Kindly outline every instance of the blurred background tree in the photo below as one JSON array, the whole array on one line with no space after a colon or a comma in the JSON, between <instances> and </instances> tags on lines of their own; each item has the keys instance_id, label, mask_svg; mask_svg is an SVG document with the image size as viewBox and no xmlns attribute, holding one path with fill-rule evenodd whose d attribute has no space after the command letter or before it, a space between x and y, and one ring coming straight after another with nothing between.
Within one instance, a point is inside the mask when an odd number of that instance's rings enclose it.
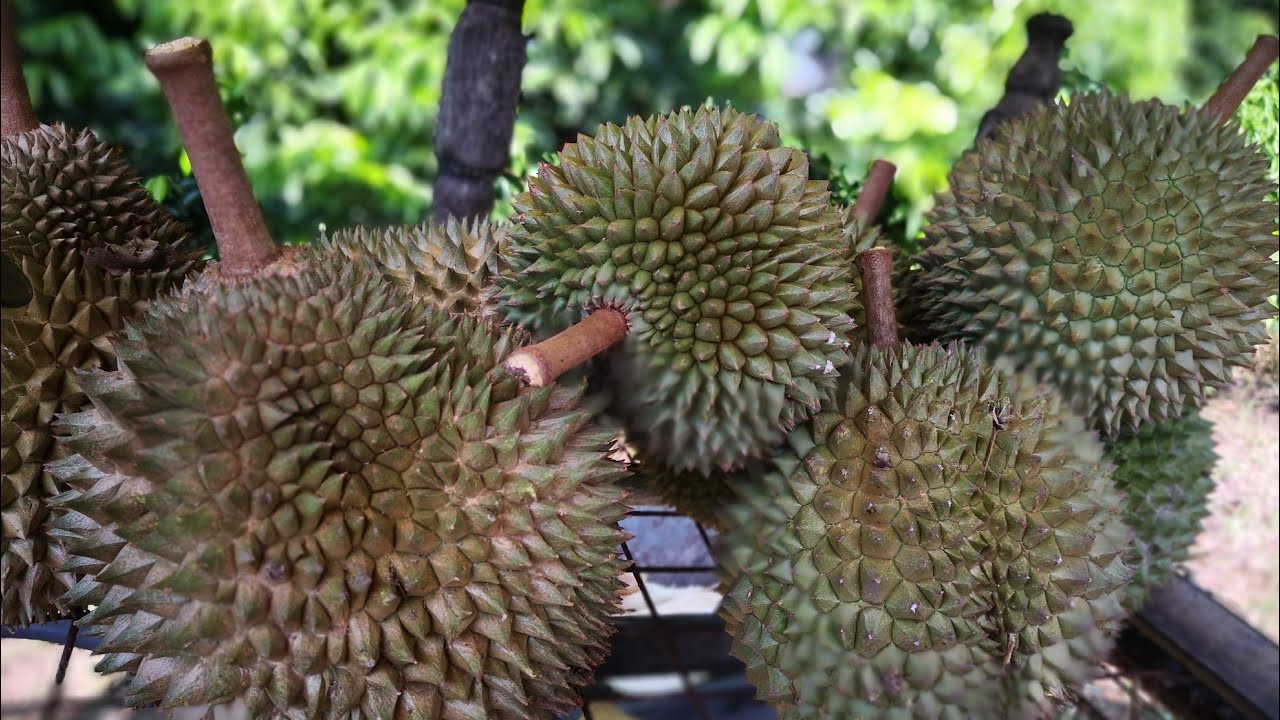
<instances>
[{"instance_id":1,"label":"blurred background tree","mask_svg":"<svg viewBox=\"0 0 1280 720\"><path fill-rule=\"evenodd\" d=\"M527 0L523 25L531 38L509 174L500 184L496 214L505 216L521 178L546 154L599 124L715 99L778 121L788 142L808 148L845 189L878 156L898 164L895 223L902 239L913 237L953 161L972 141L979 119L1001 96L1006 73L1025 45L1024 20L1042 10L1066 15L1076 25L1064 60L1069 90L1101 84L1118 91L1173 102L1202 102L1243 55L1258 33L1276 33L1280 2L1190 0L1094 2L1090 0L694 0ZM41 118L89 126L102 138L123 146L156 195L199 228L207 228L178 138L158 88L140 61L150 45L187 33L208 36L251 179L276 237L303 244L317 236L318 227L416 222L428 216L435 166L431 143L449 33L465 1L185 0L18 0L30 88ZM1274 124L1275 99L1263 108Z\"/></svg>"}]
</instances>

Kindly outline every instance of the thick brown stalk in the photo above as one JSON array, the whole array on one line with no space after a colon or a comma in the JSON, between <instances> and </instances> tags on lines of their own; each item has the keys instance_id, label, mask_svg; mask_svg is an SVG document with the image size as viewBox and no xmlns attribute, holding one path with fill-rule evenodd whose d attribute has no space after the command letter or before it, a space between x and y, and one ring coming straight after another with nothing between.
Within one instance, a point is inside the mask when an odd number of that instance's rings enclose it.
<instances>
[{"instance_id":1,"label":"thick brown stalk","mask_svg":"<svg viewBox=\"0 0 1280 720\"><path fill-rule=\"evenodd\" d=\"M1205 108L1216 116L1220 123L1225 123L1231 118L1250 91L1272 63L1280 56L1280 38L1274 35L1260 35L1242 62L1220 86L1214 94L1205 104Z\"/></svg>"},{"instance_id":2,"label":"thick brown stalk","mask_svg":"<svg viewBox=\"0 0 1280 720\"><path fill-rule=\"evenodd\" d=\"M896 170L896 166L888 161L877 159L873 163L863 186L853 207L852 214L858 221L860 227L865 228L872 224L877 216L892 185Z\"/></svg>"},{"instance_id":3,"label":"thick brown stalk","mask_svg":"<svg viewBox=\"0 0 1280 720\"><path fill-rule=\"evenodd\" d=\"M213 71L211 48L206 40L188 37L158 45L145 54L146 65L159 81L178 125L219 249L221 272L228 276L252 275L273 261L279 253L268 232L260 208L255 199L234 141L231 125L220 97Z\"/></svg>"},{"instance_id":4,"label":"thick brown stalk","mask_svg":"<svg viewBox=\"0 0 1280 720\"><path fill-rule=\"evenodd\" d=\"M524 0L469 0L451 34L435 136L435 148L439 173L434 189L434 216L442 221L451 216L461 219L488 216L494 203L494 181L510 162L510 146L520 94L522 71L526 61L526 40L520 29Z\"/></svg>"},{"instance_id":5,"label":"thick brown stalk","mask_svg":"<svg viewBox=\"0 0 1280 720\"><path fill-rule=\"evenodd\" d=\"M11 0L0 0L0 134L6 136L35 129L39 126L39 121L33 110L22 69L21 57L17 39L17 26Z\"/></svg>"},{"instance_id":6,"label":"thick brown stalk","mask_svg":"<svg viewBox=\"0 0 1280 720\"><path fill-rule=\"evenodd\" d=\"M866 250L859 254L855 260L862 278L862 299L866 315L869 341L872 346L884 348L892 348L898 346L897 325L892 295L892 251L888 248L878 247Z\"/></svg>"},{"instance_id":7,"label":"thick brown stalk","mask_svg":"<svg viewBox=\"0 0 1280 720\"><path fill-rule=\"evenodd\" d=\"M615 344L625 337L629 327L625 314L616 308L602 308L594 312L582 321L546 340L513 353L504 363L507 370L518 376L527 385L534 387L543 387L553 382L561 375Z\"/></svg>"}]
</instances>

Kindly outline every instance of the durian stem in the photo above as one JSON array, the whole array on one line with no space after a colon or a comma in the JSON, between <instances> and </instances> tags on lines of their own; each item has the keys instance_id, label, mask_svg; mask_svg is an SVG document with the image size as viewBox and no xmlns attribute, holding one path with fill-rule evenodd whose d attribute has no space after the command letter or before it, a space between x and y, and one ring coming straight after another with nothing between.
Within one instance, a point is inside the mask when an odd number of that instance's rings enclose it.
<instances>
[{"instance_id":1,"label":"durian stem","mask_svg":"<svg viewBox=\"0 0 1280 720\"><path fill-rule=\"evenodd\" d=\"M1217 117L1220 123L1225 123L1233 116L1239 106L1268 68L1280 55L1280 38L1274 35L1260 35L1242 62L1220 86L1214 94L1205 104L1205 108Z\"/></svg>"},{"instance_id":2,"label":"durian stem","mask_svg":"<svg viewBox=\"0 0 1280 720\"><path fill-rule=\"evenodd\" d=\"M624 313L614 308L602 308L592 313L585 319L551 338L513 353L505 362L506 369L516 375L528 386L543 387L553 382L561 375L622 340L628 332L629 324Z\"/></svg>"},{"instance_id":3,"label":"durian stem","mask_svg":"<svg viewBox=\"0 0 1280 720\"><path fill-rule=\"evenodd\" d=\"M886 197L891 188L896 171L896 166L888 161L877 159L873 163L852 210L852 214L858 221L860 226L865 228L871 224L879 213Z\"/></svg>"},{"instance_id":4,"label":"durian stem","mask_svg":"<svg viewBox=\"0 0 1280 720\"><path fill-rule=\"evenodd\" d=\"M0 0L0 133L4 136L29 131L39 127L39 121L34 112L23 73L17 35L16 20L11 0Z\"/></svg>"},{"instance_id":5,"label":"durian stem","mask_svg":"<svg viewBox=\"0 0 1280 720\"><path fill-rule=\"evenodd\" d=\"M873 347L892 348L898 345L897 325L892 294L892 250L884 247L876 247L864 251L855 258L862 280L862 298L867 321L869 342Z\"/></svg>"},{"instance_id":6,"label":"durian stem","mask_svg":"<svg viewBox=\"0 0 1280 720\"><path fill-rule=\"evenodd\" d=\"M259 206L254 196L234 141L231 125L220 97L213 71L211 45L204 39L187 37L156 46L145 54L146 66L159 81L179 128L218 245L221 273L232 276L252 275L275 260L279 252L268 231Z\"/></svg>"}]
</instances>

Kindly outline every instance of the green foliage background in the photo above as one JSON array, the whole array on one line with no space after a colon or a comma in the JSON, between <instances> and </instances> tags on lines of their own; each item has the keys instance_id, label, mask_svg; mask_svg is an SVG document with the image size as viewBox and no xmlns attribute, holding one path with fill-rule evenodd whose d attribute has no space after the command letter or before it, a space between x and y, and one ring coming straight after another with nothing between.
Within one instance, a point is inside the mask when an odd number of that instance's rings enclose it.
<instances>
[{"instance_id":1,"label":"green foliage background","mask_svg":"<svg viewBox=\"0 0 1280 720\"><path fill-rule=\"evenodd\" d=\"M1074 86L1096 82L1137 96L1197 102L1208 96L1261 32L1276 32L1280 2L1029 0L861 0L527 0L523 25L531 40L509 173L499 188L498 214L538 159L600 123L702 102L709 97L760 113L780 123L786 139L824 157L838 177L855 180L874 157L884 157L899 165L895 222L904 239L913 236L953 160L970 144L980 117L1002 94L1005 75L1025 46L1024 21L1046 9L1065 15L1076 25L1064 65ZM276 238L297 243L315 238L318 227L415 222L428 215L435 167L432 138L450 30L465 0L326 2L322 0L98 0L18 0L29 84L41 119L90 126L102 138L121 145L164 201L199 227L206 226L180 143L157 85L140 63L146 47L187 33L209 37L249 173ZM1269 111L1274 159L1275 84L1255 114L1261 124Z\"/></svg>"}]
</instances>

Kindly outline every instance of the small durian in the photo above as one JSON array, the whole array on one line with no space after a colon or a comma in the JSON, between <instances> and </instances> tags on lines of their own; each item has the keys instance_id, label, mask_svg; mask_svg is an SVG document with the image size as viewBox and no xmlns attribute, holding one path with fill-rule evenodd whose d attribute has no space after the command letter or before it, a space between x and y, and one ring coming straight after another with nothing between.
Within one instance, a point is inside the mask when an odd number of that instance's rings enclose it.
<instances>
[{"instance_id":1,"label":"small durian","mask_svg":"<svg viewBox=\"0 0 1280 720\"><path fill-rule=\"evenodd\" d=\"M922 268L911 284L912 317L927 325L936 338L965 338L1052 383L1105 437L1138 429L1142 423L1170 421L1203 404L1205 389L1229 383L1231 367L1247 365L1253 346L1265 340L1263 322L1273 311L1267 300L1277 286L1276 203L1267 196L1274 188L1267 161L1230 120L1243 75L1252 67L1260 74L1276 56L1277 39L1261 37L1244 66L1204 108L1179 108L1153 100L1138 102L1104 93L1079 95L1005 123L959 160L928 218L926 249L914 259Z\"/></svg>"},{"instance_id":2,"label":"small durian","mask_svg":"<svg viewBox=\"0 0 1280 720\"><path fill-rule=\"evenodd\" d=\"M61 420L70 456L49 467L70 489L58 498L57 528L79 579L67 601L94 607L78 624L99 639L100 671L131 671L129 704L173 708L242 702L253 718L458 720L552 718L578 704L578 692L605 654L622 588L620 466L604 457L610 438L580 406L581 387L526 388L502 363L526 336L496 319L438 309L365 257L316 248L279 249L272 243L243 172L212 74L208 43L188 38L154 48L146 56L178 120L218 240L221 261L176 295L158 300L116 340L119 370L86 374L83 389L93 408Z\"/></svg>"},{"instance_id":3,"label":"small durian","mask_svg":"<svg viewBox=\"0 0 1280 720\"><path fill-rule=\"evenodd\" d=\"M604 359L610 386L617 388L611 409L643 452L676 471L732 470L749 458L763 456L832 393L837 369L849 359L845 337L852 328L849 312L853 304L839 213L830 203L825 181L810 180L806 154L781 145L777 125L730 108L701 107L649 118L633 117L622 126L608 124L562 148L558 166L545 163L513 202L518 214L511 233L511 269L502 279L500 297L509 318L541 334L560 331L587 318L597 319L599 338L587 348L597 352L621 340Z\"/></svg>"},{"instance_id":4,"label":"small durian","mask_svg":"<svg viewBox=\"0 0 1280 720\"><path fill-rule=\"evenodd\" d=\"M1136 576L1128 591L1130 604L1142 606L1150 590L1171 579L1176 566L1186 561L1200 531L1202 522L1209 514L1208 499L1215 486L1212 475L1217 458L1211 424L1197 413L1192 412L1170 423L1144 425L1138 432L1122 435L1108 443L1107 457L1116 467L1114 476L1117 487L1125 494L1126 516L1135 533L1135 545L1131 563L1136 569Z\"/></svg>"},{"instance_id":5,"label":"small durian","mask_svg":"<svg viewBox=\"0 0 1280 720\"><path fill-rule=\"evenodd\" d=\"M118 149L96 139L90 131L40 123L32 111L18 56L11 3L4 0L3 135L0 139L0 259L3 263L4 306L0 314L2 428L0 432L2 547L0 554L0 625L19 626L68 615L70 609L57 600L73 581L60 570L62 551L50 541L48 500L62 490L43 465L60 454L49 429L56 414L80 410L85 402L76 371L115 367L115 354L106 338L145 302L177 286L201 265L196 252L187 247L187 231L151 198Z\"/></svg>"},{"instance_id":6,"label":"small durian","mask_svg":"<svg viewBox=\"0 0 1280 720\"><path fill-rule=\"evenodd\" d=\"M757 693L785 719L1036 717L1064 681L1076 681L1074 658L1089 652L1123 615L1118 598L1133 572L1123 562L1131 542L1098 437L1079 418L1061 410L1056 395L983 362L980 352L958 345L898 344L889 293L890 252L882 247L860 255L871 343L857 343L834 399L789 439L795 455L757 485L739 485L739 501L727 508L718 550L730 584L721 612ZM1085 618L1094 630L1080 631ZM1075 646L1053 650L1075 638Z\"/></svg>"},{"instance_id":7,"label":"small durian","mask_svg":"<svg viewBox=\"0 0 1280 720\"><path fill-rule=\"evenodd\" d=\"M340 230L329 236L323 234L319 242L320 247L337 250L349 258L368 257L390 278L405 284L421 297L426 298L436 307L449 312L488 315L496 313L496 279L505 267L508 241L506 225L479 218L462 222L450 216L446 221L431 220L418 225L372 229L360 227Z\"/></svg>"}]
</instances>

